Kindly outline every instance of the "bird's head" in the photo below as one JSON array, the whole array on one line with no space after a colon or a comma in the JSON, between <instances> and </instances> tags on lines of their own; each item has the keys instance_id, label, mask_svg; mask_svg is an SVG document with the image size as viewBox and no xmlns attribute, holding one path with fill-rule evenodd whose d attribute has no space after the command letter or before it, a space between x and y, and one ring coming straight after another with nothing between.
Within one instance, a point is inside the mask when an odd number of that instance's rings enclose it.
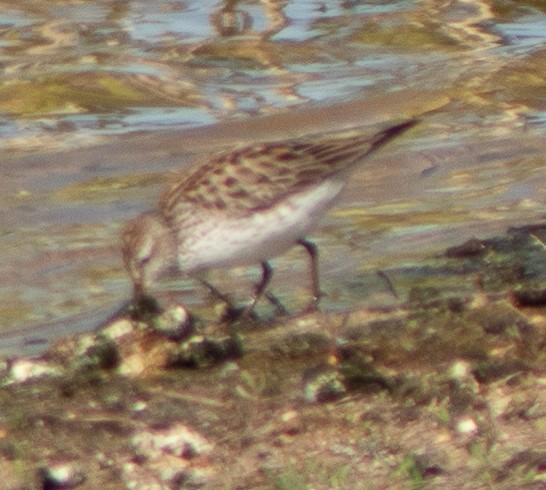
<instances>
[{"instance_id":1,"label":"bird's head","mask_svg":"<svg viewBox=\"0 0 546 490\"><path fill-rule=\"evenodd\" d=\"M133 282L135 297L143 296L148 290L163 274L176 265L176 249L173 236L164 218L158 212L147 212L130 221L122 233L122 253L125 266Z\"/></svg>"}]
</instances>

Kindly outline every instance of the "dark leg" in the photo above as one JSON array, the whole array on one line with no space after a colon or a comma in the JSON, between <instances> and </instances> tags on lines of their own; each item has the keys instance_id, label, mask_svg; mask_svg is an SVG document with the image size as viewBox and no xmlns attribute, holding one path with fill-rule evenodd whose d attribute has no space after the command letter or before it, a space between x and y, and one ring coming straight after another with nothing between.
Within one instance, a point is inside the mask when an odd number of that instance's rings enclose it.
<instances>
[{"instance_id":1,"label":"dark leg","mask_svg":"<svg viewBox=\"0 0 546 490\"><path fill-rule=\"evenodd\" d=\"M275 308L277 315L282 316L286 315L287 311L283 304L281 302L273 293L269 292L265 292L264 295L271 304Z\"/></svg>"},{"instance_id":2,"label":"dark leg","mask_svg":"<svg viewBox=\"0 0 546 490\"><path fill-rule=\"evenodd\" d=\"M209 293L212 297L221 301L225 303L230 307L232 306L232 303L229 297L225 294L218 290L217 288L207 281L203 279L199 279L199 280L203 286L207 289Z\"/></svg>"},{"instance_id":3,"label":"dark leg","mask_svg":"<svg viewBox=\"0 0 546 490\"><path fill-rule=\"evenodd\" d=\"M322 291L320 289L319 279L318 250L315 244L305 239L300 239L297 243L306 249L309 255L311 262L311 275L312 287L313 299L309 306L309 309L316 309L320 300L323 295Z\"/></svg>"},{"instance_id":4,"label":"dark leg","mask_svg":"<svg viewBox=\"0 0 546 490\"><path fill-rule=\"evenodd\" d=\"M392 294L394 298L399 299L399 296L393 283L391 279L388 274L381 270L379 270L378 272L377 270L377 275L383 279L386 283L389 290Z\"/></svg>"},{"instance_id":5,"label":"dark leg","mask_svg":"<svg viewBox=\"0 0 546 490\"><path fill-rule=\"evenodd\" d=\"M231 322L236 320L242 316L246 309L237 307L232 301L230 297L220 291L213 285L207 281L203 279L199 279L200 281L208 291L213 298L222 302L225 304L225 309L221 316L221 320Z\"/></svg>"},{"instance_id":6,"label":"dark leg","mask_svg":"<svg viewBox=\"0 0 546 490\"><path fill-rule=\"evenodd\" d=\"M145 294L136 294L128 306L128 310L132 318L136 320L147 322L151 321L163 311L157 300L153 297Z\"/></svg>"},{"instance_id":7,"label":"dark leg","mask_svg":"<svg viewBox=\"0 0 546 490\"><path fill-rule=\"evenodd\" d=\"M270 265L267 261L261 262L262 272L262 277L260 282L256 285L254 293L252 299L250 303L245 309L243 314L247 315L251 314L254 308L263 295L272 277L273 271Z\"/></svg>"},{"instance_id":8,"label":"dark leg","mask_svg":"<svg viewBox=\"0 0 546 490\"><path fill-rule=\"evenodd\" d=\"M271 279L273 271L268 262L262 262L262 277L260 281L256 286L250 304L246 307L242 308L238 308L234 305L229 296L218 290L214 285L203 279L199 279L201 283L208 291L212 297L225 303L227 307L226 318L233 320L237 319L245 315L253 316L253 309L262 296L265 296L268 300L276 309L278 314L286 314L286 310L280 301L271 293L264 292Z\"/></svg>"}]
</instances>

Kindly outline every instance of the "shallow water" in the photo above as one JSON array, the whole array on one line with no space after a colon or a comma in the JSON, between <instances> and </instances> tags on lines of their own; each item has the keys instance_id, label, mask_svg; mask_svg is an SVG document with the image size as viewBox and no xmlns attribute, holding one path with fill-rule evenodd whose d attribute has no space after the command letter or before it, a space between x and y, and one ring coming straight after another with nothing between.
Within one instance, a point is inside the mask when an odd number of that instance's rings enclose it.
<instances>
[{"instance_id":1,"label":"shallow water","mask_svg":"<svg viewBox=\"0 0 546 490\"><path fill-rule=\"evenodd\" d=\"M242 141L283 137L335 130L409 116L437 106L412 133L357 170L342 203L332 211L315 236L321 247L325 308L332 309L390 301L380 280L369 279L376 269L411 263L474 235L483 236L543 218L546 87L545 8L543 2L430 1L395 1L191 2L99 1L3 2L0 12L0 144L3 154L0 163L0 244L4 256L0 266L0 329L21 331L31 339L57 332L91 329L128 298L130 287L119 260L118 233L125 220L154 205L165 171L187 164L206 152ZM306 263L296 250L275 262L280 270L273 287L290 307L300 306L304 295ZM211 277L243 298L256 271L237 271ZM174 284L189 305L203 303L203 292L189 280ZM3 343L20 350L21 337Z\"/></svg>"}]
</instances>

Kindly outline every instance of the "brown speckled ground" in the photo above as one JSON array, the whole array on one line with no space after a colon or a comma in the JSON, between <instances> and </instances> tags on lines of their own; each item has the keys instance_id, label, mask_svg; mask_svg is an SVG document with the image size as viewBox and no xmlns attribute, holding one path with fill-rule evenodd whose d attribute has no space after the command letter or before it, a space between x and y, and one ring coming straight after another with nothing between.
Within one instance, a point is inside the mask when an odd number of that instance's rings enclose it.
<instances>
[{"instance_id":1,"label":"brown speckled ground","mask_svg":"<svg viewBox=\"0 0 546 490\"><path fill-rule=\"evenodd\" d=\"M80 489L122 489L137 481L138 488L162 488L263 489L399 488L478 489L546 488L546 284L542 272L544 255L541 227L529 227L489 240L462 245L412 271L416 281L408 300L398 307L331 314L317 313L235 327L243 355L209 358L198 367L185 367L173 362L172 352L179 344L141 328L116 341L110 364L70 357L68 353L81 339L65 340L42 358L60 368L60 374L10 385L10 366L6 365L5 385L0 391L0 475L5 489L54 488L43 475L63 463L79 475L71 481ZM136 454L132 440L136 432L166 430L180 423L195 430L213 446L202 454L166 455L153 461ZM129 377L118 374L137 351L151 365L142 372ZM207 326L197 333L212 342L227 335L217 327ZM474 284L474 290L452 288L458 277L462 285ZM169 477L168 467L183 467L177 478ZM320 393L318 402L304 399L310 393ZM389 274L396 286L398 275Z\"/></svg>"}]
</instances>

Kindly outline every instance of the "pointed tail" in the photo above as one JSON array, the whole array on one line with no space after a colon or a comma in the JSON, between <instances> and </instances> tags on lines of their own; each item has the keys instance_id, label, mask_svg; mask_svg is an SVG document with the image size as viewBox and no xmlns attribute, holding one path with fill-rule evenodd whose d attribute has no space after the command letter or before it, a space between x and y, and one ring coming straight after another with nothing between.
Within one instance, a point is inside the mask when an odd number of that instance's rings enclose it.
<instances>
[{"instance_id":1,"label":"pointed tail","mask_svg":"<svg viewBox=\"0 0 546 490\"><path fill-rule=\"evenodd\" d=\"M393 139L398 136L402 133L417 125L420 121L419 119L411 119L402 123L389 127L382 131L377 134L374 138L368 150L365 155L369 155L388 143Z\"/></svg>"}]
</instances>

